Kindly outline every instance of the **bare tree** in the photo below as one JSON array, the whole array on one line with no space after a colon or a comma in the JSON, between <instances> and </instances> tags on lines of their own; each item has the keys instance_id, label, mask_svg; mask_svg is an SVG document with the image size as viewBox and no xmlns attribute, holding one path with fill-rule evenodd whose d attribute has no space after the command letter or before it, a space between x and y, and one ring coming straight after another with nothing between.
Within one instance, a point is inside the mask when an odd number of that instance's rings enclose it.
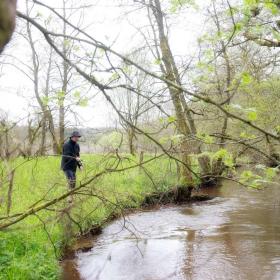
<instances>
[{"instance_id":1,"label":"bare tree","mask_svg":"<svg viewBox=\"0 0 280 280\"><path fill-rule=\"evenodd\" d=\"M149 82L149 76L136 69L131 68L133 67L125 66L126 74L124 79L126 84L130 84L130 87L117 90L117 95L114 99L117 105L125 118L126 122L120 117L120 123L123 128L126 132L129 152L131 155L135 155L137 151L136 152L137 131L135 127L139 126L141 122L145 122L145 117L154 106L150 103L151 89L151 85Z\"/></svg>"}]
</instances>

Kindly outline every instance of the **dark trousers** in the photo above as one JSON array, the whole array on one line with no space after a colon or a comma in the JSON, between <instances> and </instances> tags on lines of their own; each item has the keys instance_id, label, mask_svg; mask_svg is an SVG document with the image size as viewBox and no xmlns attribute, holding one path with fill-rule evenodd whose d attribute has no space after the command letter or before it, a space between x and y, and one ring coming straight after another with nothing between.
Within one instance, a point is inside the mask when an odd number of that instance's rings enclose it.
<instances>
[{"instance_id":1,"label":"dark trousers","mask_svg":"<svg viewBox=\"0 0 280 280\"><path fill-rule=\"evenodd\" d=\"M67 179L69 188L71 189L75 188L76 184L76 171L70 170L64 170L65 175Z\"/></svg>"}]
</instances>

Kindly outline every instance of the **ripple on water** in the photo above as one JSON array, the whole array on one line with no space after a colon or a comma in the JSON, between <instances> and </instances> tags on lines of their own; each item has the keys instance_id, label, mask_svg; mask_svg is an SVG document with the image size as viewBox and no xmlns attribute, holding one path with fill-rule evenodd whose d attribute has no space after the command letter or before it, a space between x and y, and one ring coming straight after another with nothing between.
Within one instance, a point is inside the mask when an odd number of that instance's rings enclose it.
<instances>
[{"instance_id":1,"label":"ripple on water","mask_svg":"<svg viewBox=\"0 0 280 280\"><path fill-rule=\"evenodd\" d=\"M147 211L130 215L124 219L120 219L107 226L97 239L94 247L90 252L78 253L77 260L79 271L83 279L90 280L96 279L103 280L146 280L181 279L204 280L212 279L273 280L280 279L280 242L279 229L280 221L278 207L268 207L269 196L255 192L246 192L246 190L235 187L232 192L227 188L225 196L221 190L222 197L218 197L210 201L185 206L167 207L154 211Z\"/></svg>"}]
</instances>

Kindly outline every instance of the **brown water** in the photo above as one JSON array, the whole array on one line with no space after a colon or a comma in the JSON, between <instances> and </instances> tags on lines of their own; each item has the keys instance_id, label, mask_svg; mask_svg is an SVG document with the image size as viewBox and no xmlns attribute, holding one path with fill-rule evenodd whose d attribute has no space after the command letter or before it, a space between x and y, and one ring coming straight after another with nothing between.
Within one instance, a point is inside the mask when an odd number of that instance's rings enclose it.
<instances>
[{"instance_id":1,"label":"brown water","mask_svg":"<svg viewBox=\"0 0 280 280\"><path fill-rule=\"evenodd\" d=\"M280 187L274 186L261 191L248 190L227 181L223 187L209 190L216 198L207 202L199 203L187 206L166 207L156 210L143 212L130 215L124 219L117 220L105 228L103 233L94 240L94 246L91 251L77 254L77 264L81 279L90 280L130 280L197 279L201 280L216 279L234 279L250 280L267 279L271 280L280 279Z\"/></svg>"}]
</instances>

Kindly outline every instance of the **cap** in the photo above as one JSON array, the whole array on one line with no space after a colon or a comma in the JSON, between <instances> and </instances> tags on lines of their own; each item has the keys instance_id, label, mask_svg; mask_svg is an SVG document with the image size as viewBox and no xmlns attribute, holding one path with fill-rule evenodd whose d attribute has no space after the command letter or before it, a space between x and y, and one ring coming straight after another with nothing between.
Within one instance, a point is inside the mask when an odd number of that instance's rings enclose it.
<instances>
[{"instance_id":1,"label":"cap","mask_svg":"<svg viewBox=\"0 0 280 280\"><path fill-rule=\"evenodd\" d=\"M73 131L70 137L70 138L73 137L82 137L82 135L77 131Z\"/></svg>"}]
</instances>

